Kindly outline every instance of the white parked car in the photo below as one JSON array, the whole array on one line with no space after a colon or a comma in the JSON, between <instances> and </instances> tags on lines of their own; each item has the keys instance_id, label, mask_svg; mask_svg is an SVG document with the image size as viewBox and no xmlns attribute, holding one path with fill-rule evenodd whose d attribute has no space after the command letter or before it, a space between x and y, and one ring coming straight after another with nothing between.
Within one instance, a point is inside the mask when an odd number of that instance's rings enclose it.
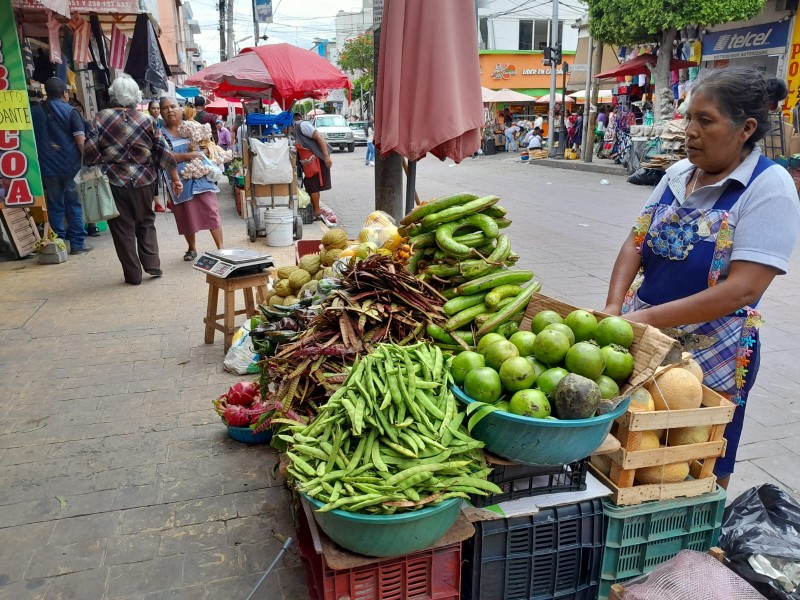
<instances>
[{"instance_id":1,"label":"white parked car","mask_svg":"<svg viewBox=\"0 0 800 600\"><path fill-rule=\"evenodd\" d=\"M343 150L354 152L355 146L355 142L353 133L343 115L332 115L331 114L315 116L313 123L314 127L321 133L330 146Z\"/></svg>"}]
</instances>

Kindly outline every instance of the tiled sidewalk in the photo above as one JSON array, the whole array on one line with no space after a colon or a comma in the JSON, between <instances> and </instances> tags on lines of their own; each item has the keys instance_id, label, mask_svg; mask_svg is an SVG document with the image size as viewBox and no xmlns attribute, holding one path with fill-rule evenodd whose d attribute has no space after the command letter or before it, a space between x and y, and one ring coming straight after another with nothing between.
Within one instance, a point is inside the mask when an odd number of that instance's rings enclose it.
<instances>
[{"instance_id":1,"label":"tiled sidewalk","mask_svg":"<svg viewBox=\"0 0 800 600\"><path fill-rule=\"evenodd\" d=\"M221 333L213 346L203 344L203 321L207 292L204 276L182 260L185 247L170 214L156 216L164 278L146 279L139 288L124 285L109 233L91 240L97 249L87 255L73 256L64 265L39 266L34 259L0 264L0 390L0 598L6 600L49 599L160 599L245 598L282 546L275 535L293 535L288 493L274 477L275 455L268 447L248 447L230 440L209 402L240 378L224 372ZM307 597L304 570L295 554L289 553L265 583L262 598L301 599ZM228 186L219 194L227 246L247 246L244 222L237 216ZM293 249L270 250L281 263L293 262ZM198 234L198 250L214 248L209 234ZM319 228L308 226L306 237L320 237ZM253 246L264 247L263 237Z\"/></svg>"}]
</instances>

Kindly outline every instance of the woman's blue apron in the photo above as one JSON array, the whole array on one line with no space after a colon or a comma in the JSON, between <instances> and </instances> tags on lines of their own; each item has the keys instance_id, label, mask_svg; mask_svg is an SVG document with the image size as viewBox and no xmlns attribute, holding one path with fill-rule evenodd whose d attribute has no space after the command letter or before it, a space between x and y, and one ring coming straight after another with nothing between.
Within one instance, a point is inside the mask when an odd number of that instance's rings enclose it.
<instances>
[{"instance_id":1,"label":"woman's blue apron","mask_svg":"<svg viewBox=\"0 0 800 600\"><path fill-rule=\"evenodd\" d=\"M658 203L648 206L639 218L636 226L637 242L642 259L642 277L628 292L622 309L624 313L666 303L696 294L716 284L724 265L731 255L735 228L728 224L729 212L753 180L774 163L761 155L746 187L732 179L711 210L673 206L675 196L668 186ZM704 371L704 384L719 393L729 396L737 406L733 420L726 428L727 450L724 458L717 461L715 471L720 478L732 473L742 428L747 397L754 383L759 364L758 328L761 323L760 315L755 309L757 302L731 314L707 323L680 326L683 331L710 337L715 341L709 348L691 351Z\"/></svg>"},{"instance_id":2,"label":"woman's blue apron","mask_svg":"<svg viewBox=\"0 0 800 600\"><path fill-rule=\"evenodd\" d=\"M172 185L167 173L165 171L161 171L162 182L172 204L180 204L192 199L194 195L208 191L219 192L219 188L213 183L205 178L184 178L181 173L188 162L178 162L177 169L183 185L183 191L177 198L172 190ZM163 127L162 132L170 148L173 153L184 153L189 151L190 140L172 135Z\"/></svg>"}]
</instances>

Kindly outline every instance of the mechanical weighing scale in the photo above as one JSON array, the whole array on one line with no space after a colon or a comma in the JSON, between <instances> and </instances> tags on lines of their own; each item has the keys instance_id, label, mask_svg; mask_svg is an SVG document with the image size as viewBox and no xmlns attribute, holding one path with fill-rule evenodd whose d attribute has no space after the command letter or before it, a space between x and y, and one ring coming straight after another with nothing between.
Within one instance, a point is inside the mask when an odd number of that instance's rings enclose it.
<instances>
[{"instance_id":1,"label":"mechanical weighing scale","mask_svg":"<svg viewBox=\"0 0 800 600\"><path fill-rule=\"evenodd\" d=\"M193 268L219 278L226 278L252 274L261 272L275 265L272 258L269 254L262 254L254 250L230 248L204 252L194 263Z\"/></svg>"}]
</instances>

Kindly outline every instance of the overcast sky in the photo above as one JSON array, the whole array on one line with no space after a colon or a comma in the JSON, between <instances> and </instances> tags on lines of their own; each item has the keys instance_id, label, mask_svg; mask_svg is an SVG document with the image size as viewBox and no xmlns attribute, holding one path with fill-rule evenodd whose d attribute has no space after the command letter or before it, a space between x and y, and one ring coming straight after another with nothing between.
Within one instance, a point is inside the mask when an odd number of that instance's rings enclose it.
<instances>
[{"instance_id":1,"label":"overcast sky","mask_svg":"<svg viewBox=\"0 0 800 600\"><path fill-rule=\"evenodd\" d=\"M261 33L269 36L268 43L286 42L306 48L310 48L314 37L335 39L335 16L340 10L349 11L359 11L362 3L358 0L273 0L274 23L261 25ZM204 59L211 64L219 61L219 21L218 0L189 0L195 19L199 22L202 33L194 38L201 45ZM251 0L233 0L235 17L234 23L235 41L244 40L237 44L238 49L253 45L253 21Z\"/></svg>"}]
</instances>

